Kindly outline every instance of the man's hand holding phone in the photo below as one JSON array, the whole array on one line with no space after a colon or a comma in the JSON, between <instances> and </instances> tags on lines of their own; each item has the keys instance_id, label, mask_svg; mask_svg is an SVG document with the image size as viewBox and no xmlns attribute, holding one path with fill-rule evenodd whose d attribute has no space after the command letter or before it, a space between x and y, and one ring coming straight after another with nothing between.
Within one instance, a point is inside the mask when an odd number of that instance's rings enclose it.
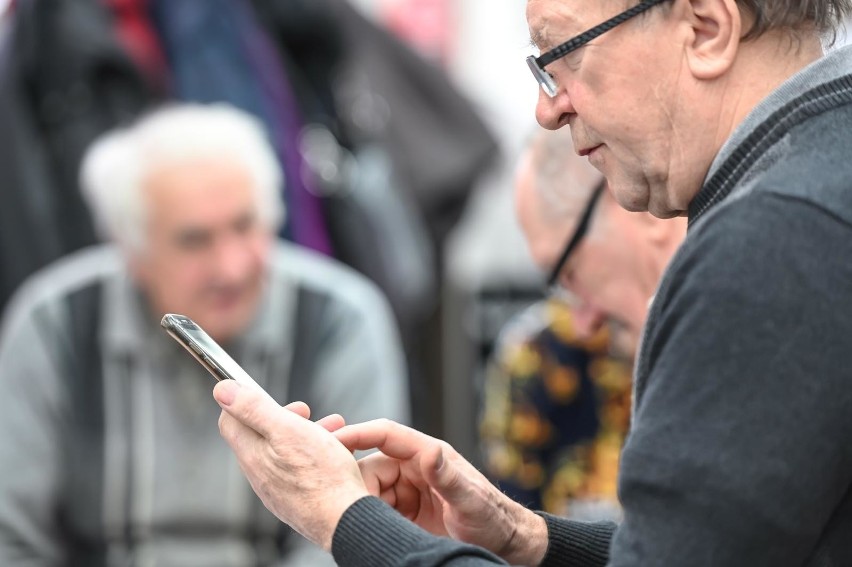
<instances>
[{"instance_id":1,"label":"man's hand holding phone","mask_svg":"<svg viewBox=\"0 0 852 567\"><path fill-rule=\"evenodd\" d=\"M220 433L234 451L242 469L254 490L271 512L298 532L326 550L330 549L333 534L342 515L351 504L369 494L354 456L330 433L344 424L341 416L330 416L316 423L284 410L257 389L243 386L233 381L221 381L214 389L214 397L223 409L219 422Z\"/></svg>"},{"instance_id":2,"label":"man's hand holding phone","mask_svg":"<svg viewBox=\"0 0 852 567\"><path fill-rule=\"evenodd\" d=\"M270 511L309 539L328 548L339 517L352 502L367 494L357 464L352 455L331 433L346 425L341 415L330 415L314 423L310 421L310 408L303 402L292 402L283 409L263 388L198 325L189 318L178 314L166 314L160 322L164 329L219 381L214 390L214 396L223 409L219 422L220 432L235 452L242 468L253 488ZM340 473L341 479L336 480L329 478L330 473Z\"/></svg>"},{"instance_id":3,"label":"man's hand holding phone","mask_svg":"<svg viewBox=\"0 0 852 567\"><path fill-rule=\"evenodd\" d=\"M246 478L268 509L302 535L328 550L340 517L356 501L371 494L381 497L408 518L436 535L448 535L489 549L509 560L536 563L543 557L547 540L546 527L542 519L509 500L446 443L385 419L347 427L340 415L331 415L315 423L310 421L310 408L302 402L293 402L283 410L226 352L193 321L182 315L166 314L160 324L219 381L213 395L223 410L219 420L220 433L235 453ZM356 462L350 450L374 448L383 451ZM507 528L495 531L493 518L501 518L496 524Z\"/></svg>"}]
</instances>

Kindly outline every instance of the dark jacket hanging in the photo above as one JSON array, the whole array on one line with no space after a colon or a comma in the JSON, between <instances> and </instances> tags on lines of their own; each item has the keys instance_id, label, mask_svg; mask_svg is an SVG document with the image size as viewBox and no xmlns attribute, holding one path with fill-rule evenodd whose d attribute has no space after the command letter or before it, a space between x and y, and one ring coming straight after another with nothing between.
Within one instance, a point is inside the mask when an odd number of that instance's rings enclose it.
<instances>
[{"instance_id":1,"label":"dark jacket hanging","mask_svg":"<svg viewBox=\"0 0 852 567\"><path fill-rule=\"evenodd\" d=\"M40 0L17 3L8 45L4 48L4 66L0 72L0 122L4 126L0 140L0 169L4 172L0 187L0 306L4 305L12 289L33 270L61 255L96 241L92 220L82 201L78 186L78 165L88 144L100 133L139 114L152 100L149 89L115 39L110 20L99 3L92 0Z\"/></svg>"}]
</instances>

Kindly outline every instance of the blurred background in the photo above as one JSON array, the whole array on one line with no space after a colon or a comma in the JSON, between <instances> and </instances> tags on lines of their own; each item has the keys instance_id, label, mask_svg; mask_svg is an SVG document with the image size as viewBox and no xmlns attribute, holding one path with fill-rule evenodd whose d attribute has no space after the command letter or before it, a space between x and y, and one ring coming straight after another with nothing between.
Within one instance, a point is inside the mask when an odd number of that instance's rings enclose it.
<instances>
[{"instance_id":1,"label":"blurred background","mask_svg":"<svg viewBox=\"0 0 852 567\"><path fill-rule=\"evenodd\" d=\"M477 424L484 369L500 327L516 312L540 297L541 277L529 258L512 210L512 175L515 158L533 129L536 89L523 60L531 52L522 0L508 0L497 5L486 0L193 0L3 0L0 4L0 248L0 307L28 275L56 258L99 240L77 187L79 162L87 144L103 131L129 121L165 100L227 101L271 123L287 178L288 223L281 236L346 262L378 283L390 300L402 333L410 373L414 426L446 439L477 462ZM229 41L248 36L265 38L236 49ZM294 158L303 169L286 167Z\"/></svg>"},{"instance_id":2,"label":"blurred background","mask_svg":"<svg viewBox=\"0 0 852 567\"><path fill-rule=\"evenodd\" d=\"M284 171L287 221L279 236L349 265L376 283L389 300L401 335L408 371L413 425L426 433L443 438L525 504L561 514L567 510L557 500L592 495L608 497L607 509L578 510L592 519L618 517L614 476L621 444L629 425L630 360L618 360L619 368L598 361L610 354L606 336L582 344L582 358L568 364L565 353L571 322L565 307L543 306L544 276L531 260L513 209L516 161L535 130L534 109L539 91L523 59L532 52L524 16L524 0L73 0L0 0L0 309L28 276L52 261L100 240L77 186L80 161L90 141L168 101L227 102L263 120ZM514 351L510 342L520 322L527 333ZM586 429L577 426L587 409L593 414ZM555 383L558 400L541 394ZM840 32L837 45L847 43L849 30ZM508 323L516 324L505 342Z\"/></svg>"},{"instance_id":3,"label":"blurred background","mask_svg":"<svg viewBox=\"0 0 852 567\"><path fill-rule=\"evenodd\" d=\"M219 0L0 0L0 307L28 274L61 256L98 240L77 188L77 168L86 145L105 129L127 122L158 103L170 100L227 101L273 123L287 178L288 223L281 236L344 261L375 281L389 298L401 330L410 372L414 425L455 445L468 458L478 463L477 428L485 370L500 329L513 316L541 298L542 276L531 262L511 206L514 162L533 129L537 89L523 60L532 51L525 24L523 0ZM248 36L265 38L236 50L228 41ZM303 165L288 170L287 159Z\"/></svg>"},{"instance_id":4,"label":"blurred background","mask_svg":"<svg viewBox=\"0 0 852 567\"><path fill-rule=\"evenodd\" d=\"M435 329L438 343L432 343L426 362L431 398L438 403L430 419L417 422L418 400L414 400L415 422L428 432L444 438L475 463L481 464L477 423L482 409L483 387L489 362L501 329L511 318L542 297L543 277L530 258L513 209L513 188L516 160L536 126L533 112L538 93L523 59L532 52L524 14L526 1L516 0L495 4L486 0L352 0L362 12L414 48L422 56L442 68L453 86L469 101L471 108L483 121L495 143L494 158L472 185L461 214L439 250L439 305L433 317L440 323Z\"/></svg>"}]
</instances>

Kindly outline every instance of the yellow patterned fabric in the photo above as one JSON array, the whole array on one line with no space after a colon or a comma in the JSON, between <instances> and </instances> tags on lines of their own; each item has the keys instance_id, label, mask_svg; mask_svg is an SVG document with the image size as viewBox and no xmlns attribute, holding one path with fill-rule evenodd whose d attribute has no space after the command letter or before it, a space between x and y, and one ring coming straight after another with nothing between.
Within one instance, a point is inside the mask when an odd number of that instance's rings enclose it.
<instances>
[{"instance_id":1,"label":"yellow patterned fabric","mask_svg":"<svg viewBox=\"0 0 852 567\"><path fill-rule=\"evenodd\" d=\"M629 424L631 379L630 364L608 356L608 338L604 330L588 340L577 339L569 309L557 301L538 303L511 321L501 334L486 373L480 431L487 474L510 496L524 505L556 514L591 520L618 518L620 512L615 492L619 455Z\"/></svg>"}]
</instances>

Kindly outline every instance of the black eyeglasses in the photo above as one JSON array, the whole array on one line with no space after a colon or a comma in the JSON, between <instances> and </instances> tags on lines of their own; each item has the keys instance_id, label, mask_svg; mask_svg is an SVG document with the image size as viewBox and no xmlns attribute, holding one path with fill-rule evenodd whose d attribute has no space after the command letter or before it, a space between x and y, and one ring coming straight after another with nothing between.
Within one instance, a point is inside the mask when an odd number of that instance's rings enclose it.
<instances>
[{"instance_id":1,"label":"black eyeglasses","mask_svg":"<svg viewBox=\"0 0 852 567\"><path fill-rule=\"evenodd\" d=\"M565 56L606 32L628 20L667 0L643 0L641 3L582 33L541 55L537 57L533 55L528 56L526 60L530 69L543 91L552 98L557 96L558 87L553 76L545 70L546 66L556 60Z\"/></svg>"},{"instance_id":2,"label":"black eyeglasses","mask_svg":"<svg viewBox=\"0 0 852 567\"><path fill-rule=\"evenodd\" d=\"M569 240L562 254L554 266L550 275L547 281L548 289L556 291L558 284L559 276L571 255L581 242L588 231L595 208L605 187L605 180L602 180L600 184L595 188L583 212L577 227Z\"/></svg>"}]
</instances>

